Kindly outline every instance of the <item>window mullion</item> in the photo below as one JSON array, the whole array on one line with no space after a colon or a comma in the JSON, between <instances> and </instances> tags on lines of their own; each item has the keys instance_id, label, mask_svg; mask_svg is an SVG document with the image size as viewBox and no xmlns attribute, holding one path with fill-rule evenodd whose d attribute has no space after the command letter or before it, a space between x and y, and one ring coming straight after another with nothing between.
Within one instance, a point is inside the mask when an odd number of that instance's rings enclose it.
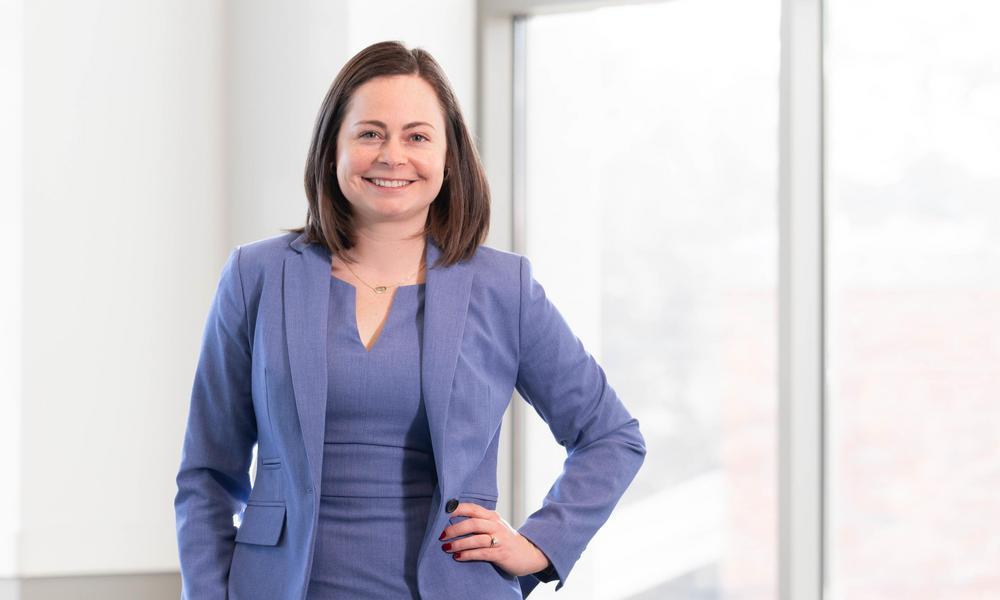
<instances>
[{"instance_id":1,"label":"window mullion","mask_svg":"<svg viewBox=\"0 0 1000 600\"><path fill-rule=\"evenodd\" d=\"M823 597L824 545L824 321L823 106L823 9L822 0L783 0L781 38L779 230L780 234L779 296L779 587L782 600L819 600Z\"/></svg>"}]
</instances>

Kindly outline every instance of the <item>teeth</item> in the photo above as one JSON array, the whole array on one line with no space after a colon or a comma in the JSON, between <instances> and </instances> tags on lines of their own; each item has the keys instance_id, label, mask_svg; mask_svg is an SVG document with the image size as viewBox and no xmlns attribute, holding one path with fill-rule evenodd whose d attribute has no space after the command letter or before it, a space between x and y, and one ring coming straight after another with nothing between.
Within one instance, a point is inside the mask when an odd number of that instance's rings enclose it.
<instances>
[{"instance_id":1,"label":"teeth","mask_svg":"<svg viewBox=\"0 0 1000 600\"><path fill-rule=\"evenodd\" d=\"M412 182L408 181L397 181L378 179L368 179L372 182L381 187L386 187L395 188L402 187Z\"/></svg>"}]
</instances>

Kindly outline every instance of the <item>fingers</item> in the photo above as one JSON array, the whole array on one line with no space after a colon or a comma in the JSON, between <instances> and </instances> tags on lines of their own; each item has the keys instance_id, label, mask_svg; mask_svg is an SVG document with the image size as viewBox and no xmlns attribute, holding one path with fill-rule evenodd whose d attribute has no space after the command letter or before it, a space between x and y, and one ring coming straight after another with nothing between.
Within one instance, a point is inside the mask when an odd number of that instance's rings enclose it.
<instances>
[{"instance_id":1,"label":"fingers","mask_svg":"<svg viewBox=\"0 0 1000 600\"><path fill-rule=\"evenodd\" d=\"M502 563L509 559L509 551L504 547L499 546L494 548L478 548L456 551L451 554L453 559L460 562L469 561L488 561L493 562L502 567Z\"/></svg>"},{"instance_id":2,"label":"fingers","mask_svg":"<svg viewBox=\"0 0 1000 600\"><path fill-rule=\"evenodd\" d=\"M456 508L451 514L452 517L457 516L464 516L495 520L499 519L499 514L476 503L459 503Z\"/></svg>"},{"instance_id":3,"label":"fingers","mask_svg":"<svg viewBox=\"0 0 1000 600\"><path fill-rule=\"evenodd\" d=\"M445 528L440 537L441 540L449 540L441 546L442 550L451 554L453 558L460 561L473 560L488 560L495 561L502 560L508 555L507 548L500 543L501 532L509 527L497 512L474 503L460 503L450 516L463 516L467 518ZM497 539L498 545L490 546L494 535Z\"/></svg>"},{"instance_id":4,"label":"fingers","mask_svg":"<svg viewBox=\"0 0 1000 600\"><path fill-rule=\"evenodd\" d=\"M443 540L449 539L466 534L482 532L496 533L496 523L505 523L501 518L498 513L475 503L459 503L455 510L450 513L451 517L461 516L466 518L445 528L438 539Z\"/></svg>"},{"instance_id":5,"label":"fingers","mask_svg":"<svg viewBox=\"0 0 1000 600\"><path fill-rule=\"evenodd\" d=\"M453 557L460 560L465 559L476 560L478 556L489 559L497 559L496 553L500 548L500 546L490 548L492 536L489 534L478 534L450 542L442 545L442 550L453 555ZM476 549L486 551L479 555L475 554Z\"/></svg>"},{"instance_id":6,"label":"fingers","mask_svg":"<svg viewBox=\"0 0 1000 600\"><path fill-rule=\"evenodd\" d=\"M449 540L464 535L480 533L486 533L492 535L497 535L499 530L497 521L489 519L475 518L468 518L445 528L439 539L444 540Z\"/></svg>"}]
</instances>

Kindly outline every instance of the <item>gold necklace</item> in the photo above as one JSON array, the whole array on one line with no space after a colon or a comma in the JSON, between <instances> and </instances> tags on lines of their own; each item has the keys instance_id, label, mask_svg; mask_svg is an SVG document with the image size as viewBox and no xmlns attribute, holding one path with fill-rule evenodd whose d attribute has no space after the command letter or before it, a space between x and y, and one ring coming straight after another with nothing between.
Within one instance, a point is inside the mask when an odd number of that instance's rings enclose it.
<instances>
[{"instance_id":1,"label":"gold necklace","mask_svg":"<svg viewBox=\"0 0 1000 600\"><path fill-rule=\"evenodd\" d=\"M413 276L418 274L424 268L423 264L414 272L404 279L395 284L384 286L372 286L360 277L350 266L345 260L344 264L353 275L368 287L376 294L384 294L391 288L397 287L409 280Z\"/></svg>"}]
</instances>

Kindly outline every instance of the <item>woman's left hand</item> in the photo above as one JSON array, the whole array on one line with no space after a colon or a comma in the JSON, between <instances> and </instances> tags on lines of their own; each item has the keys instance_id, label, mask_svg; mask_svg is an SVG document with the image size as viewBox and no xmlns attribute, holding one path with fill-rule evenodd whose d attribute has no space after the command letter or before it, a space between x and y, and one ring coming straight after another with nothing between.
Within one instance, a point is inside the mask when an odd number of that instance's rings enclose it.
<instances>
[{"instance_id":1,"label":"woman's left hand","mask_svg":"<svg viewBox=\"0 0 1000 600\"><path fill-rule=\"evenodd\" d=\"M496 512L474 503L460 503L450 516L464 516L469 517L445 528L439 539L448 540L460 536L471 534L466 537L443 544L441 550L451 553L453 558L458 561L486 560L492 562L509 574L516 576L526 575L542 571L548 567L549 561L545 554L530 541L513 528ZM492 538L496 538L496 545L491 547Z\"/></svg>"}]
</instances>

